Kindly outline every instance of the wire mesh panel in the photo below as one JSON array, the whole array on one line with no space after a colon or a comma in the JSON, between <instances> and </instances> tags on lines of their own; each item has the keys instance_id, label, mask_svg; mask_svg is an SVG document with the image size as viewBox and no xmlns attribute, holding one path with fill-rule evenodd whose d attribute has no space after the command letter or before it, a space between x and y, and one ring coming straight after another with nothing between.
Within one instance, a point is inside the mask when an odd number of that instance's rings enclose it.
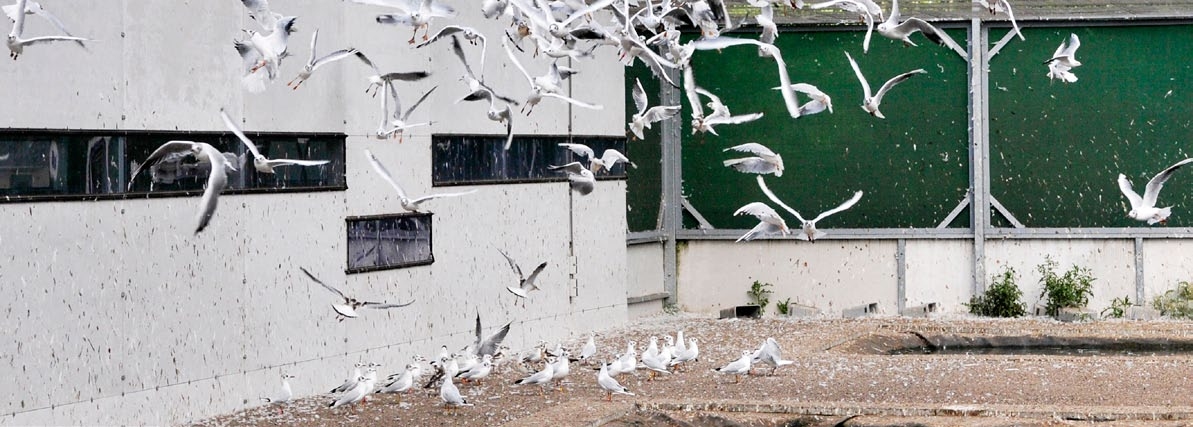
<instances>
[{"instance_id":1,"label":"wire mesh panel","mask_svg":"<svg viewBox=\"0 0 1193 427\"><path fill-rule=\"evenodd\" d=\"M990 60L990 149L991 193L1026 227L1123 227L1148 225L1125 216L1130 209L1116 182L1119 173L1126 175L1141 195L1150 177L1192 153L1188 147L1193 121L1193 106L1187 99L1188 88L1193 86L1193 67L1187 59L1193 57L1193 25L1164 25L1158 26L1043 28L1023 28L1027 42L1013 41ZM1158 206L1175 206L1168 226L1193 226L1193 170L1181 170L1163 187ZM1083 64L1072 70L1079 80L1068 84L1047 79L1048 66L1042 64L1074 33L1082 43L1075 57ZM991 30L990 40L999 40L1007 31ZM1007 227L1007 222L996 213L992 224Z\"/></svg>"},{"instance_id":2,"label":"wire mesh panel","mask_svg":"<svg viewBox=\"0 0 1193 427\"><path fill-rule=\"evenodd\" d=\"M639 140L633 135L629 135L630 141L626 144L628 151L627 156L635 162L638 167L628 170L627 219L629 231L650 231L658 228L662 193L662 152L661 123L654 123L651 129L644 129L643 139ZM640 81L648 97L650 106L662 105L660 98L660 86L647 67L639 63L634 67L626 68L626 94L632 93L636 78ZM627 124L637 112L632 96L626 95L626 120Z\"/></svg>"},{"instance_id":3,"label":"wire mesh panel","mask_svg":"<svg viewBox=\"0 0 1193 427\"><path fill-rule=\"evenodd\" d=\"M764 118L748 124L716 127L719 135L691 133L691 107L684 101L683 194L716 228L750 228L758 222L752 217L733 217L734 210L750 202L763 201L775 207L757 187L755 177L724 167L721 161L749 154L722 151L729 147L750 142L761 143L783 156L785 171L781 177L767 175L767 184L776 194L808 219L849 199L856 190L866 193L855 207L832 218L828 228L879 228L936 227L965 197L968 187L968 64L959 54L914 35L919 47L904 47L902 42L886 39L875 33L868 55L862 52L863 31L783 31L777 39L793 83L808 82L832 97L835 111L791 119L777 90L779 80L775 62L759 56L755 47L737 47L696 53L692 60L697 85L720 97L735 115L764 112ZM851 53L875 92L889 78L918 68L928 73L916 75L890 91L880 104L886 120L874 118L861 109L862 89L844 53ZM965 30L947 31L963 47L966 43ZM951 226L967 227L964 215Z\"/></svg>"}]
</instances>

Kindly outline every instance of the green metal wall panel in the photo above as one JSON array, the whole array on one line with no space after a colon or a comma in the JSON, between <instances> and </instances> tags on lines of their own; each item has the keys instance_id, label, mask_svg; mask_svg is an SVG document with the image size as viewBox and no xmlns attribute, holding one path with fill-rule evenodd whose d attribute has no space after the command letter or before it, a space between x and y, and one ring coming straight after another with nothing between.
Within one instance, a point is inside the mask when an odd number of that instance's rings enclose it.
<instances>
[{"instance_id":1,"label":"green metal wall panel","mask_svg":"<svg viewBox=\"0 0 1193 427\"><path fill-rule=\"evenodd\" d=\"M731 216L736 209L755 200L770 203L756 185L755 176L743 174L722 166L722 161L743 153L722 153L724 148L748 142L760 142L783 156L786 169L782 177L767 176L767 184L783 200L809 218L846 200L858 189L867 193L857 206L820 224L826 228L882 228L935 227L965 197L968 185L968 73L966 61L951 50L929 42L919 35L912 36L921 46L909 47L875 34L869 54L861 54L862 31L784 31L777 40L793 82L811 83L832 97L835 112L790 119L780 94L771 89L779 84L775 62L758 56L753 46L695 53L693 60L696 83L721 97L735 115L763 111L766 117L750 124L721 126L717 130L720 135L690 135L691 111L684 101L683 194L717 228L750 228L758 222L753 218ZM884 120L870 116L861 109L862 90L843 52L851 53L875 90L896 74L922 67L929 73L915 76L897 87L883 101ZM965 30L947 31L961 45L966 46ZM968 222L963 216L951 225L967 228ZM738 37L757 37L752 34L733 34Z\"/></svg>"},{"instance_id":2,"label":"green metal wall panel","mask_svg":"<svg viewBox=\"0 0 1193 427\"><path fill-rule=\"evenodd\" d=\"M990 61L990 147L991 194L1027 227L1107 227L1148 226L1125 217L1129 205L1117 186L1118 173L1128 176L1139 193L1154 174L1188 156L1193 107L1187 96L1193 80L1189 58L1193 58L1193 25L1159 26L1044 28L1024 28L1025 42L1014 40ZM1175 207L1168 226L1193 226L1193 170L1181 170L1169 182L1160 194L1159 205ZM1071 84L1048 81L1045 62L1072 32L1082 40L1076 58L1084 64L1073 70L1079 80ZM991 31L990 40L999 40L1006 32L1001 30Z\"/></svg>"},{"instance_id":3,"label":"green metal wall panel","mask_svg":"<svg viewBox=\"0 0 1193 427\"><path fill-rule=\"evenodd\" d=\"M627 206L627 222L630 231L649 231L657 229L662 193L662 175L661 122L654 124L652 128L644 130L644 140L638 140L627 130L627 156L639 167L626 169L628 183ZM626 68L625 111L627 124L637 111L631 95L635 82L635 78L640 79L652 106L660 105L659 92L659 83L647 68L637 61L635 66Z\"/></svg>"}]
</instances>

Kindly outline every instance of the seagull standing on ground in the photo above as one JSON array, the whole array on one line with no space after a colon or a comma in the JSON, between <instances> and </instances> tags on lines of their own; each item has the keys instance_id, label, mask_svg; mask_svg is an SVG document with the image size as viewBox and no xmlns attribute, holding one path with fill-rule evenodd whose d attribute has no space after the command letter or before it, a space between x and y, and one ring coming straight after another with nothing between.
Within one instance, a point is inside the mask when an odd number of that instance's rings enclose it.
<instances>
[{"instance_id":1,"label":"seagull standing on ground","mask_svg":"<svg viewBox=\"0 0 1193 427\"><path fill-rule=\"evenodd\" d=\"M280 393L273 397L261 397L260 399L268 405L277 405L279 410L279 414L282 414L284 410L282 405L289 403L293 397L291 386L288 380L296 377L295 376L283 373L281 376L282 382Z\"/></svg>"},{"instance_id":2,"label":"seagull standing on ground","mask_svg":"<svg viewBox=\"0 0 1193 427\"><path fill-rule=\"evenodd\" d=\"M721 367L712 369L714 371L724 374L732 374L735 378L735 383L740 382L741 375L747 375L751 367L752 352L748 350L742 350L740 358Z\"/></svg>"},{"instance_id":3,"label":"seagull standing on ground","mask_svg":"<svg viewBox=\"0 0 1193 427\"><path fill-rule=\"evenodd\" d=\"M607 400L612 401L612 396L615 394L634 396L627 388L619 384L617 380L610 375L609 364L603 362L601 368L597 376L598 384L607 394Z\"/></svg>"},{"instance_id":4,"label":"seagull standing on ground","mask_svg":"<svg viewBox=\"0 0 1193 427\"><path fill-rule=\"evenodd\" d=\"M1134 191L1130 182L1125 175L1119 173L1118 182L1120 189L1130 202L1131 208L1127 216L1140 221L1147 221L1150 226L1157 223L1166 224L1168 218L1171 214L1171 207L1156 208L1159 193L1166 181L1180 168L1186 164L1193 162L1193 158L1188 158L1170 166L1154 176L1146 185L1144 194L1142 197Z\"/></svg>"}]
</instances>

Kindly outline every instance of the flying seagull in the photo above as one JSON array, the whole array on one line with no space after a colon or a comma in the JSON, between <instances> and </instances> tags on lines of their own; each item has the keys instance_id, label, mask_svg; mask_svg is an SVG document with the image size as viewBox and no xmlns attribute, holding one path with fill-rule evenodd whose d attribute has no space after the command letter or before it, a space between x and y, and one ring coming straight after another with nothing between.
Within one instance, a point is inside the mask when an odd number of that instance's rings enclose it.
<instances>
[{"instance_id":1,"label":"flying seagull","mask_svg":"<svg viewBox=\"0 0 1193 427\"><path fill-rule=\"evenodd\" d=\"M26 0L18 0L13 11L10 15L14 22L12 29L7 38L7 45L10 51L10 56L14 61L22 54L25 47L36 44L40 44L59 41L73 41L82 44L82 42L90 40L85 38L69 36L49 36L37 37L26 39L22 38L24 27L26 13L16 13L16 11L28 10L26 4ZM38 4L35 10L42 10Z\"/></svg>"},{"instance_id":2,"label":"flying seagull","mask_svg":"<svg viewBox=\"0 0 1193 427\"><path fill-rule=\"evenodd\" d=\"M681 106L660 106L648 107L648 97L641 84L640 80L636 79L632 93L632 97L636 107L637 111L632 117L628 127L637 139L644 139L643 133L644 129L650 129L653 123L661 121L677 115L681 111Z\"/></svg>"},{"instance_id":3,"label":"flying seagull","mask_svg":"<svg viewBox=\"0 0 1193 427\"><path fill-rule=\"evenodd\" d=\"M745 173L768 174L773 174L777 177L782 176L784 165L781 155L775 153L768 148L758 143L747 143L724 149L723 151L728 151L732 150L754 154L756 156L736 159L724 160L723 165Z\"/></svg>"},{"instance_id":4,"label":"flying seagull","mask_svg":"<svg viewBox=\"0 0 1193 427\"><path fill-rule=\"evenodd\" d=\"M421 48L435 42L450 36L454 38L458 35L473 44L479 44L481 47L481 52L479 66L479 73L483 76L485 67L485 61L487 49L487 38L480 31L470 27L455 25L443 26L432 38L416 46L416 48Z\"/></svg>"},{"instance_id":5,"label":"flying seagull","mask_svg":"<svg viewBox=\"0 0 1193 427\"><path fill-rule=\"evenodd\" d=\"M594 190L596 181L593 173L578 162L573 162L562 166L555 166L549 165L547 169L555 171L560 170L567 173L570 183L570 188L583 196L590 193Z\"/></svg>"},{"instance_id":6,"label":"flying seagull","mask_svg":"<svg viewBox=\"0 0 1193 427\"><path fill-rule=\"evenodd\" d=\"M816 222L834 214L848 209L854 205L861 199L863 192L858 191L848 200L835 208L829 210L822 213L810 221L806 220L796 211L784 203L774 195L766 185L761 175L757 177L759 186L768 198L792 214L801 222L802 232L796 235L799 239L813 242L817 239L824 237L826 233L816 229Z\"/></svg>"},{"instance_id":7,"label":"flying seagull","mask_svg":"<svg viewBox=\"0 0 1193 427\"><path fill-rule=\"evenodd\" d=\"M916 74L923 74L927 72L922 69L918 69L895 76L882 85L876 94L872 94L871 89L869 84L860 70L857 64L849 54L845 52L856 75L863 88L864 94L863 104L861 108L870 114L881 119L885 119L885 117L879 109L883 96L895 86Z\"/></svg>"},{"instance_id":8,"label":"flying seagull","mask_svg":"<svg viewBox=\"0 0 1193 427\"><path fill-rule=\"evenodd\" d=\"M399 308L411 305L414 301L403 304L395 304L363 301L347 296L336 288L326 284L315 277L308 271L300 266L300 270L309 278L313 281L322 286L342 299L343 304L332 304L332 308L336 312L338 321L342 321L347 318L355 318L359 316L357 310L361 308L382 309Z\"/></svg>"},{"instance_id":9,"label":"flying seagull","mask_svg":"<svg viewBox=\"0 0 1193 427\"><path fill-rule=\"evenodd\" d=\"M356 54L357 50L353 48L340 49L322 57L316 57L316 45L319 32L317 28L312 35L310 49L310 56L302 71L286 85L296 91L312 74L316 70L323 65L343 59Z\"/></svg>"},{"instance_id":10,"label":"flying seagull","mask_svg":"<svg viewBox=\"0 0 1193 427\"><path fill-rule=\"evenodd\" d=\"M916 32L920 32L931 41L949 48L965 56L966 51L958 43L940 29L921 19L913 17L900 23L901 16L898 6L898 0L892 0L892 10L886 21L878 25L877 29L880 34L890 39L903 41L906 45L917 46L914 42L910 40L910 36Z\"/></svg>"},{"instance_id":11,"label":"flying seagull","mask_svg":"<svg viewBox=\"0 0 1193 427\"><path fill-rule=\"evenodd\" d=\"M1049 68L1048 78L1053 79L1061 79L1067 83L1071 83L1078 80L1076 76L1071 72L1072 68L1082 65L1075 57L1075 52L1080 46L1080 40L1076 34L1071 34L1067 42L1063 42L1054 53L1052 58L1044 62Z\"/></svg>"},{"instance_id":12,"label":"flying seagull","mask_svg":"<svg viewBox=\"0 0 1193 427\"><path fill-rule=\"evenodd\" d=\"M27 1L24 10L24 14L29 15L37 15L48 21L56 27L66 36L73 37L73 36L62 21L48 11L38 1ZM9 19L15 23L18 17L18 12L19 4L13 4L0 7ZM87 48L83 40L74 41L81 47Z\"/></svg>"},{"instance_id":13,"label":"flying seagull","mask_svg":"<svg viewBox=\"0 0 1193 427\"><path fill-rule=\"evenodd\" d=\"M600 158L596 158L594 150L586 145L574 143L561 143L557 145L568 149L579 157L587 158L590 162L589 170L594 173L598 172L603 168L610 171L617 163L624 163L636 168L637 166L623 154L615 149L606 149Z\"/></svg>"},{"instance_id":14,"label":"flying seagull","mask_svg":"<svg viewBox=\"0 0 1193 427\"><path fill-rule=\"evenodd\" d=\"M857 0L832 0L823 2L808 4L807 7L811 9L818 9L830 7L837 7L843 10L851 12L858 13L862 20L866 26L866 32L863 42L863 52L867 54L874 27L875 17L881 18L882 10L877 4L872 1L864 2ZM802 4L802 0L795 0L798 2ZM795 7L798 9L803 7Z\"/></svg>"},{"instance_id":15,"label":"flying seagull","mask_svg":"<svg viewBox=\"0 0 1193 427\"><path fill-rule=\"evenodd\" d=\"M603 106L584 102L560 94L562 81L577 73L575 70L565 67L561 67L553 61L545 75L532 77L510 49L503 38L502 45L512 63L526 79L531 88L523 108L528 116L532 112L534 107L545 97L556 98L582 108L597 110L602 110Z\"/></svg>"},{"instance_id":16,"label":"flying seagull","mask_svg":"<svg viewBox=\"0 0 1193 427\"><path fill-rule=\"evenodd\" d=\"M226 126L249 150L254 157L253 161L254 167L258 172L271 174L276 173L274 169L278 167L294 165L303 166L315 166L327 164L330 161L322 160L318 161L302 160L280 159L269 159L260 153L255 145L239 128L232 120L222 108L220 114Z\"/></svg>"},{"instance_id":17,"label":"flying seagull","mask_svg":"<svg viewBox=\"0 0 1193 427\"><path fill-rule=\"evenodd\" d=\"M508 291L518 297L523 303L529 292L535 290L539 290L535 282L539 274L547 267L548 263L544 261L534 269L532 273L528 276L524 276L520 267L506 252L497 249L507 260L511 268L518 276L519 282L518 286L511 286L505 287Z\"/></svg>"},{"instance_id":18,"label":"flying seagull","mask_svg":"<svg viewBox=\"0 0 1193 427\"><path fill-rule=\"evenodd\" d=\"M420 205L425 202L433 199L447 197L456 197L474 193L478 190L473 190L465 192L451 193L443 193L427 195L419 198L412 199L408 197L406 193L397 183L388 171L370 151L366 148L365 153L366 157L378 174L395 189L398 194L402 207L406 210L412 212L419 212Z\"/></svg>"},{"instance_id":19,"label":"flying seagull","mask_svg":"<svg viewBox=\"0 0 1193 427\"><path fill-rule=\"evenodd\" d=\"M791 89L797 92L803 93L811 98L812 100L800 106L799 111L801 116L810 115L822 112L826 110L833 114L831 97L823 92L815 86L807 83L796 83L789 86ZM774 90L779 90L781 87L775 87Z\"/></svg>"},{"instance_id":20,"label":"flying seagull","mask_svg":"<svg viewBox=\"0 0 1193 427\"><path fill-rule=\"evenodd\" d=\"M1193 157L1176 163L1157 174L1147 183L1143 197L1134 192L1130 182L1125 175L1119 173L1118 182L1120 189L1130 202L1131 208L1127 216L1140 221L1147 221L1150 226L1157 223L1165 224L1171 213L1171 207L1157 208L1158 194L1167 180L1180 168L1186 164L1193 162Z\"/></svg>"},{"instance_id":21,"label":"flying seagull","mask_svg":"<svg viewBox=\"0 0 1193 427\"><path fill-rule=\"evenodd\" d=\"M433 0L352 0L357 3L384 6L399 9L402 13L384 14L376 16L376 22L381 24L406 25L413 27L413 32L408 44L414 44L419 29L424 29L423 41L428 40L429 24L433 18L452 18L457 14L454 8L439 1Z\"/></svg>"},{"instance_id":22,"label":"flying seagull","mask_svg":"<svg viewBox=\"0 0 1193 427\"><path fill-rule=\"evenodd\" d=\"M198 224L194 233L197 234L206 228L216 209L219 195L227 185L227 171L238 171L238 168L229 163L227 157L217 149L207 143L188 141L168 141L155 150L146 160L135 168L129 178L129 186L130 190L136 177L142 169L165 159L177 155L191 155L201 163L210 164L210 170L206 187L203 194L198 215Z\"/></svg>"}]
</instances>

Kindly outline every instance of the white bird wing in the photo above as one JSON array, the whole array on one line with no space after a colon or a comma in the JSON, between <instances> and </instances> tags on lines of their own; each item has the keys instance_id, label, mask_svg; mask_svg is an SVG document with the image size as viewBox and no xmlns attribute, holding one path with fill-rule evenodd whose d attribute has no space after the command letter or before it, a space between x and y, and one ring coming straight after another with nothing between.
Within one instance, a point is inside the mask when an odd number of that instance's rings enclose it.
<instances>
[{"instance_id":1,"label":"white bird wing","mask_svg":"<svg viewBox=\"0 0 1193 427\"><path fill-rule=\"evenodd\" d=\"M312 34L310 45L310 52L308 62L308 64L314 64L316 61L317 50L316 50L319 31L317 27Z\"/></svg>"},{"instance_id":2,"label":"white bird wing","mask_svg":"<svg viewBox=\"0 0 1193 427\"><path fill-rule=\"evenodd\" d=\"M864 92L864 98L868 99L872 97L871 88L856 62L849 54L848 52L845 52L851 66L854 71L857 78L861 84Z\"/></svg>"},{"instance_id":3,"label":"white bird wing","mask_svg":"<svg viewBox=\"0 0 1193 427\"><path fill-rule=\"evenodd\" d=\"M335 51L315 60L312 64L312 71L326 64L340 60L356 54L357 50L353 48L348 48Z\"/></svg>"},{"instance_id":4,"label":"white bird wing","mask_svg":"<svg viewBox=\"0 0 1193 427\"><path fill-rule=\"evenodd\" d=\"M22 39L20 44L27 46L32 45L50 43L48 42L70 41L81 42L90 41L90 39L78 37L64 36L44 36L42 37L37 37L26 39Z\"/></svg>"},{"instance_id":5,"label":"white bird wing","mask_svg":"<svg viewBox=\"0 0 1193 427\"><path fill-rule=\"evenodd\" d=\"M425 8L423 11L425 15L448 18L455 17L456 15L456 10L450 6L441 2L429 0L424 0L422 4Z\"/></svg>"},{"instance_id":6,"label":"white bird wing","mask_svg":"<svg viewBox=\"0 0 1193 427\"><path fill-rule=\"evenodd\" d=\"M524 277L519 265L515 261L515 260L506 253L500 249L497 250L503 255L509 264L512 270L518 275L519 281L523 281Z\"/></svg>"},{"instance_id":7,"label":"white bird wing","mask_svg":"<svg viewBox=\"0 0 1193 427\"><path fill-rule=\"evenodd\" d=\"M520 287L524 290L528 291L532 290L536 290L540 289L534 284L539 274L547 267L548 263L544 262L535 268L535 270L521 283Z\"/></svg>"},{"instance_id":8,"label":"white bird wing","mask_svg":"<svg viewBox=\"0 0 1193 427\"><path fill-rule=\"evenodd\" d=\"M846 210L853 206L860 200L863 195L863 191L856 191L852 198L851 198L835 208L829 210L822 213L812 220L813 223L839 212Z\"/></svg>"},{"instance_id":9,"label":"white bird wing","mask_svg":"<svg viewBox=\"0 0 1193 427\"><path fill-rule=\"evenodd\" d=\"M344 300L348 299L341 291L336 288L326 284L317 278L311 273L301 266L300 269L308 278L335 294L339 297Z\"/></svg>"},{"instance_id":10,"label":"white bird wing","mask_svg":"<svg viewBox=\"0 0 1193 427\"><path fill-rule=\"evenodd\" d=\"M50 22L61 31L64 35L74 37L65 26L65 24L54 15L44 8L39 6L32 9L34 13ZM86 47L83 41L87 41L83 37L74 41L82 47Z\"/></svg>"},{"instance_id":11,"label":"white bird wing","mask_svg":"<svg viewBox=\"0 0 1193 427\"><path fill-rule=\"evenodd\" d=\"M371 152L367 148L364 152L368 160L378 174L395 189L400 199L408 199L406 192L400 187L389 172Z\"/></svg>"},{"instance_id":12,"label":"white bird wing","mask_svg":"<svg viewBox=\"0 0 1193 427\"><path fill-rule=\"evenodd\" d=\"M413 301L407 303L401 304L386 303L370 302L366 302L362 304L362 308L381 309L399 308L408 306L414 303Z\"/></svg>"},{"instance_id":13,"label":"white bird wing","mask_svg":"<svg viewBox=\"0 0 1193 427\"><path fill-rule=\"evenodd\" d=\"M640 114L646 111L648 107L648 98L646 93L641 84L640 79L635 79L635 85L632 91L632 98L635 104L638 113Z\"/></svg>"},{"instance_id":14,"label":"white bird wing","mask_svg":"<svg viewBox=\"0 0 1193 427\"><path fill-rule=\"evenodd\" d=\"M742 152L750 153L762 156L776 156L773 151L759 143L747 143L723 149L723 151L728 151L732 150Z\"/></svg>"},{"instance_id":15,"label":"white bird wing","mask_svg":"<svg viewBox=\"0 0 1193 427\"><path fill-rule=\"evenodd\" d=\"M136 177L142 169L157 162L171 154L178 153L188 152L192 151L197 143L192 141L176 141L169 141L160 146L153 152L141 163L133 170L129 178L128 188L131 188Z\"/></svg>"},{"instance_id":16,"label":"white bird wing","mask_svg":"<svg viewBox=\"0 0 1193 427\"><path fill-rule=\"evenodd\" d=\"M419 4L414 0L352 0L354 3L377 6L399 9L406 12L414 12L418 10Z\"/></svg>"},{"instance_id":17,"label":"white bird wing","mask_svg":"<svg viewBox=\"0 0 1193 427\"><path fill-rule=\"evenodd\" d=\"M1080 46L1080 41L1078 37L1075 33L1071 33L1067 44L1065 44L1063 49L1058 56L1062 56L1073 57L1076 51Z\"/></svg>"},{"instance_id":18,"label":"white bird wing","mask_svg":"<svg viewBox=\"0 0 1193 427\"><path fill-rule=\"evenodd\" d=\"M417 45L416 48L420 48L435 42L443 38L457 33L464 32L466 27L455 25L446 25L439 30L435 35L430 37L428 40Z\"/></svg>"},{"instance_id":19,"label":"white bird wing","mask_svg":"<svg viewBox=\"0 0 1193 427\"><path fill-rule=\"evenodd\" d=\"M912 17L896 27L896 31L909 34L913 33L917 30L924 34L927 38L935 43L943 45L959 53L964 54L965 50L954 40L943 31L929 23L918 18Z\"/></svg>"},{"instance_id":20,"label":"white bird wing","mask_svg":"<svg viewBox=\"0 0 1193 427\"><path fill-rule=\"evenodd\" d=\"M792 214L802 223L806 222L798 212L784 203L772 193L770 189L766 185L762 175L756 177L760 188L768 198Z\"/></svg>"},{"instance_id":21,"label":"white bird wing","mask_svg":"<svg viewBox=\"0 0 1193 427\"><path fill-rule=\"evenodd\" d=\"M1158 199L1158 194L1167 180L1174 174L1176 170L1188 163L1193 162L1193 158L1188 158L1177 163L1165 169L1153 177L1146 186L1143 198L1144 206L1155 207Z\"/></svg>"},{"instance_id":22,"label":"white bird wing","mask_svg":"<svg viewBox=\"0 0 1193 427\"><path fill-rule=\"evenodd\" d=\"M548 170L562 170L571 175L581 175L586 169L581 163L577 162L572 162L562 166L548 166Z\"/></svg>"},{"instance_id":23,"label":"white bird wing","mask_svg":"<svg viewBox=\"0 0 1193 427\"><path fill-rule=\"evenodd\" d=\"M796 83L791 85L792 90L806 94L815 97L824 96L828 96L820 90L815 86L807 83Z\"/></svg>"},{"instance_id":24,"label":"white bird wing","mask_svg":"<svg viewBox=\"0 0 1193 427\"><path fill-rule=\"evenodd\" d=\"M645 123L652 123L664 120L674 116L680 112L681 108L680 106L656 106L648 109L642 116L642 121Z\"/></svg>"},{"instance_id":25,"label":"white bird wing","mask_svg":"<svg viewBox=\"0 0 1193 427\"><path fill-rule=\"evenodd\" d=\"M614 3L614 0L599 0L582 9L576 11L563 20L558 23L561 27L565 27L576 20L584 16L604 8Z\"/></svg>"},{"instance_id":26,"label":"white bird wing","mask_svg":"<svg viewBox=\"0 0 1193 427\"><path fill-rule=\"evenodd\" d=\"M198 215L198 224L194 234L197 234L206 228L215 211L218 204L218 197L227 184L227 160L221 152L210 145L205 143L198 143L203 154L209 159L211 166L206 188L203 194Z\"/></svg>"},{"instance_id":27,"label":"white bird wing","mask_svg":"<svg viewBox=\"0 0 1193 427\"><path fill-rule=\"evenodd\" d=\"M626 163L636 167L630 159L622 153L615 149L607 149L602 153L601 159L606 168L610 168L618 162Z\"/></svg>"},{"instance_id":28,"label":"white bird wing","mask_svg":"<svg viewBox=\"0 0 1193 427\"><path fill-rule=\"evenodd\" d=\"M745 214L753 216L761 220L770 219L781 219L777 212L770 206L762 202L752 202L740 208L734 212L734 216L737 216Z\"/></svg>"},{"instance_id":29,"label":"white bird wing","mask_svg":"<svg viewBox=\"0 0 1193 427\"><path fill-rule=\"evenodd\" d=\"M17 0L14 16L10 15L13 19L14 23L9 35L10 38L17 38L19 39L23 31L25 20L26 0Z\"/></svg>"},{"instance_id":30,"label":"white bird wing","mask_svg":"<svg viewBox=\"0 0 1193 427\"><path fill-rule=\"evenodd\" d=\"M274 27L280 15L273 13L270 8L267 0L241 0L243 5L246 7L251 18L264 28L272 30Z\"/></svg>"},{"instance_id":31,"label":"white bird wing","mask_svg":"<svg viewBox=\"0 0 1193 427\"><path fill-rule=\"evenodd\" d=\"M750 157L746 158L731 159L723 161L724 167L730 167L738 171L748 173L764 174L777 173L778 169L776 165L759 157Z\"/></svg>"},{"instance_id":32,"label":"white bird wing","mask_svg":"<svg viewBox=\"0 0 1193 427\"><path fill-rule=\"evenodd\" d=\"M1143 206L1143 199L1134 191L1130 182L1124 174L1120 174L1118 178L1118 183L1121 191L1128 199L1132 210L1138 209Z\"/></svg>"},{"instance_id":33,"label":"white bird wing","mask_svg":"<svg viewBox=\"0 0 1193 427\"><path fill-rule=\"evenodd\" d=\"M721 50L729 47L745 45L762 46L771 46L758 40L730 37L717 37L711 38L701 39L691 42L692 46L697 50Z\"/></svg>"},{"instance_id":34,"label":"white bird wing","mask_svg":"<svg viewBox=\"0 0 1193 427\"><path fill-rule=\"evenodd\" d=\"M477 346L476 353L479 356L496 354L498 348L510 331L511 323L508 323L498 331L484 340Z\"/></svg>"},{"instance_id":35,"label":"white bird wing","mask_svg":"<svg viewBox=\"0 0 1193 427\"><path fill-rule=\"evenodd\" d=\"M602 110L604 106L596 104L591 104L566 96L554 93L543 93L542 96L545 97L556 98L564 101L579 107L588 109L597 110Z\"/></svg>"},{"instance_id":36,"label":"white bird wing","mask_svg":"<svg viewBox=\"0 0 1193 427\"><path fill-rule=\"evenodd\" d=\"M704 117L704 113L699 95L700 88L696 85L691 66L683 68L683 85L686 97L692 110L693 119L699 119Z\"/></svg>"},{"instance_id":37,"label":"white bird wing","mask_svg":"<svg viewBox=\"0 0 1193 427\"><path fill-rule=\"evenodd\" d=\"M401 117L401 119L403 122L407 121L411 114L436 90L438 86L435 86L426 92L410 107L406 111Z\"/></svg>"},{"instance_id":38,"label":"white bird wing","mask_svg":"<svg viewBox=\"0 0 1193 427\"><path fill-rule=\"evenodd\" d=\"M424 196L411 200L411 203L416 205L426 201L439 198L452 197L456 197L460 196L469 195L477 192L478 190L474 189L469 191L462 192L446 193L440 193L432 194Z\"/></svg>"},{"instance_id":39,"label":"white bird wing","mask_svg":"<svg viewBox=\"0 0 1193 427\"><path fill-rule=\"evenodd\" d=\"M752 114L747 114L724 117L720 117L713 119L708 119L704 122L709 125L730 124L739 124L751 122L760 119L764 116L764 113L750 113Z\"/></svg>"},{"instance_id":40,"label":"white bird wing","mask_svg":"<svg viewBox=\"0 0 1193 427\"><path fill-rule=\"evenodd\" d=\"M266 159L260 153L254 143L244 134L222 108L220 114L227 128L248 148L255 159Z\"/></svg>"},{"instance_id":41,"label":"white bird wing","mask_svg":"<svg viewBox=\"0 0 1193 427\"><path fill-rule=\"evenodd\" d=\"M382 24L415 26L416 24L412 16L407 14L399 13L393 14L382 14L376 16L376 22Z\"/></svg>"},{"instance_id":42,"label":"white bird wing","mask_svg":"<svg viewBox=\"0 0 1193 427\"><path fill-rule=\"evenodd\" d=\"M558 146L566 148L571 151L576 155L589 160L596 159L595 152L588 146L583 144L569 143L559 143Z\"/></svg>"},{"instance_id":43,"label":"white bird wing","mask_svg":"<svg viewBox=\"0 0 1193 427\"><path fill-rule=\"evenodd\" d=\"M528 73L524 67L516 57L512 51L508 46L508 44L505 39L502 39L502 45L508 57L512 63L521 73L527 80L529 85L533 88L535 85L533 77Z\"/></svg>"},{"instance_id":44,"label":"white bird wing","mask_svg":"<svg viewBox=\"0 0 1193 427\"><path fill-rule=\"evenodd\" d=\"M270 159L266 162L273 167L293 165L302 166L315 166L327 164L330 162L326 160L307 160L285 159Z\"/></svg>"},{"instance_id":45,"label":"white bird wing","mask_svg":"<svg viewBox=\"0 0 1193 427\"><path fill-rule=\"evenodd\" d=\"M886 82L873 97L873 101L876 105L880 104L885 94L895 86L916 74L925 74L926 70L921 69L910 71L894 77Z\"/></svg>"},{"instance_id":46,"label":"white bird wing","mask_svg":"<svg viewBox=\"0 0 1193 427\"><path fill-rule=\"evenodd\" d=\"M1009 1L1005 0L999 0L998 3L1000 5L1004 8L1007 15L1013 27L1013 29L1021 40L1021 41L1026 39L1021 32L1013 13Z\"/></svg>"}]
</instances>

